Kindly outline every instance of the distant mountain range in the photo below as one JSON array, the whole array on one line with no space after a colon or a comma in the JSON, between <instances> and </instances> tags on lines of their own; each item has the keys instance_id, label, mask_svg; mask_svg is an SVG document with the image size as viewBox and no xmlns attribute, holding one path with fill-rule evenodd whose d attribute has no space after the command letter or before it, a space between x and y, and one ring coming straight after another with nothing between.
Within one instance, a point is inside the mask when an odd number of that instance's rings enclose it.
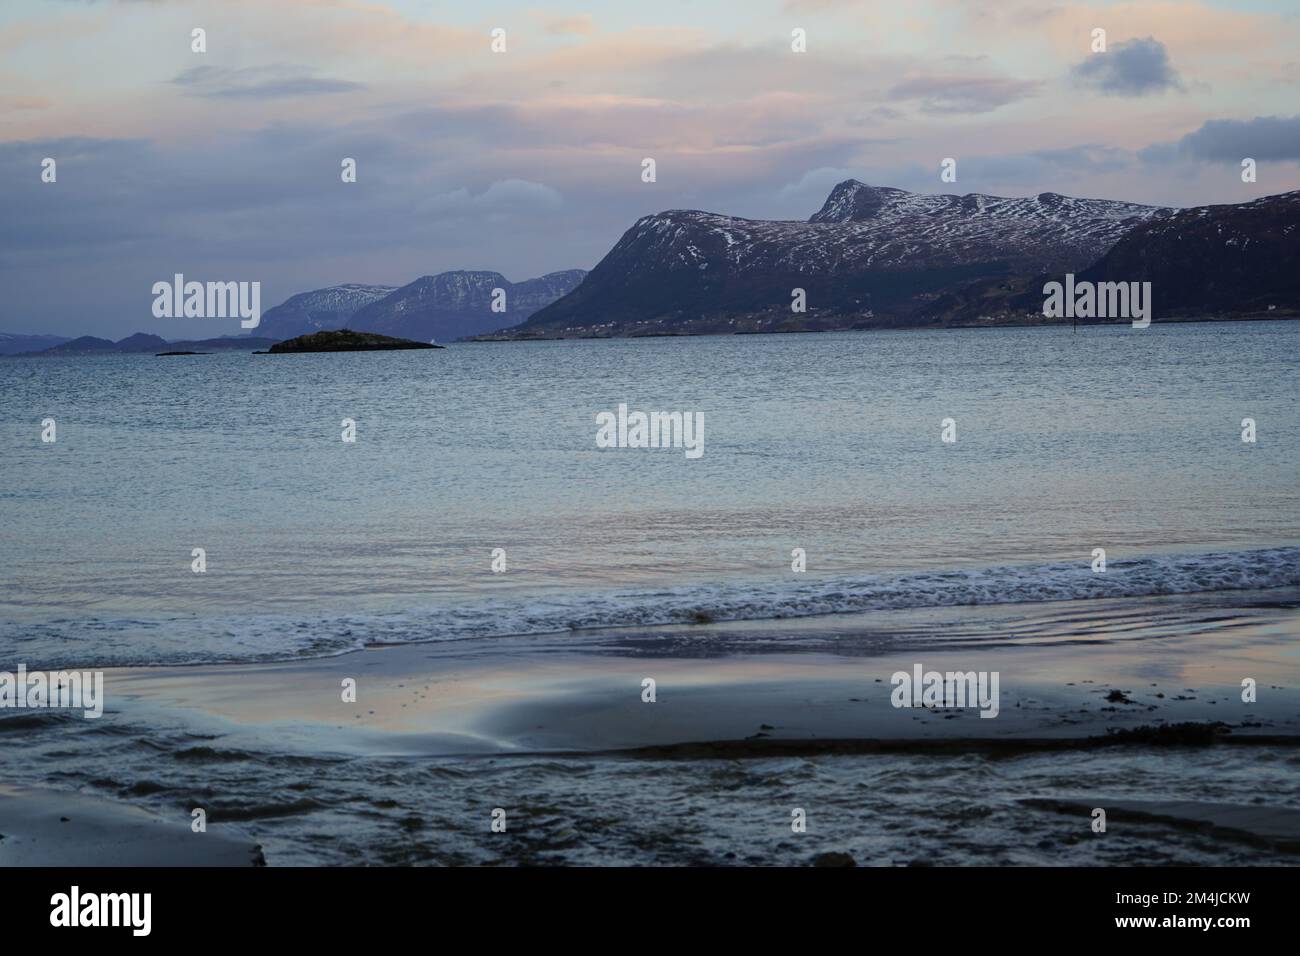
<instances>
[{"instance_id":1,"label":"distant mountain range","mask_svg":"<svg viewBox=\"0 0 1300 956\"><path fill-rule=\"evenodd\" d=\"M20 354L62 355L157 353L164 351L190 351L203 352L226 351L250 351L266 348L278 340L269 338L246 336L230 336L198 340L169 341L159 336L147 333L136 333L117 341L91 336L63 340L51 347L41 350L33 350Z\"/></svg>"},{"instance_id":2,"label":"distant mountain range","mask_svg":"<svg viewBox=\"0 0 1300 956\"><path fill-rule=\"evenodd\" d=\"M68 337L49 335L31 335L4 333L0 333L0 355L7 355L38 352L68 341Z\"/></svg>"},{"instance_id":3,"label":"distant mountain range","mask_svg":"<svg viewBox=\"0 0 1300 956\"><path fill-rule=\"evenodd\" d=\"M1059 279L1067 272L1126 281L1152 281L1157 317L1251 316L1275 306L1277 315L1299 314L1296 192L1236 205L1177 210L1105 200L1071 198L1050 192L1019 200L982 195L925 195L848 180L836 186L822 207L807 222L752 220L704 212L675 210L642 218L627 232L575 290L513 328L483 338L502 339L822 330L1042 321L1042 277ZM807 311L792 311L792 290L804 289Z\"/></svg>"},{"instance_id":4,"label":"distant mountain range","mask_svg":"<svg viewBox=\"0 0 1300 956\"><path fill-rule=\"evenodd\" d=\"M281 304L264 312L256 335L277 339L287 339L317 331L340 329L359 309L393 292L395 287L358 284L345 284L337 286L296 294Z\"/></svg>"},{"instance_id":5,"label":"distant mountain range","mask_svg":"<svg viewBox=\"0 0 1300 956\"><path fill-rule=\"evenodd\" d=\"M276 342L316 332L349 329L417 340L448 342L515 325L574 289L587 273L583 270L566 270L515 283L492 271L456 271L424 276L400 288L362 284L346 284L297 294L263 314L255 334L196 340L169 341L155 334L137 333L117 341L91 336L70 339L58 336L0 334L0 355L66 355L155 353L165 351L262 351ZM495 289L504 290L503 311L492 310Z\"/></svg>"},{"instance_id":6,"label":"distant mountain range","mask_svg":"<svg viewBox=\"0 0 1300 956\"><path fill-rule=\"evenodd\" d=\"M498 272L460 271L422 277L359 309L348 322L349 328L418 340L451 341L513 326L570 292L582 282L587 273L582 270L567 270L513 284ZM504 290L503 312L492 311L494 289Z\"/></svg>"},{"instance_id":7,"label":"distant mountain range","mask_svg":"<svg viewBox=\"0 0 1300 956\"><path fill-rule=\"evenodd\" d=\"M1175 209L1046 193L1027 198L920 194L848 180L835 186L819 211L805 221L754 220L692 210L674 210L643 217L631 227L590 273L570 269L515 283L492 271L456 271L424 276L402 287L347 284L300 293L264 313L258 330L249 336L177 342L142 333L120 340L0 335L0 353L72 354L264 348L274 341L343 328L427 342L474 338L491 340L767 332L1044 323L1043 313L1043 285L1073 273L1079 282L1151 282L1154 319L1300 317L1300 190L1237 204ZM802 290L805 310L792 310L795 290ZM493 311L495 290L502 290L504 311Z\"/></svg>"},{"instance_id":8,"label":"distant mountain range","mask_svg":"<svg viewBox=\"0 0 1300 956\"><path fill-rule=\"evenodd\" d=\"M257 334L286 339L316 331L346 328L424 341L448 342L515 325L574 289L587 274L582 270L567 270L513 284L499 273L490 271L456 271L424 276L400 288L360 285L344 285L298 294L264 314ZM493 289L504 290L504 311L493 311Z\"/></svg>"}]
</instances>

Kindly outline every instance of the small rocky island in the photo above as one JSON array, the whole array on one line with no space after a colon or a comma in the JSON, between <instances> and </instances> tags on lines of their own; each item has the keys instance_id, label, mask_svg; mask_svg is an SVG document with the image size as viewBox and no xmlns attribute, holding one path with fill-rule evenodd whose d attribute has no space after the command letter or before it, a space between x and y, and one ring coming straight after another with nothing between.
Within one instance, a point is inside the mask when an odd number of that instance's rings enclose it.
<instances>
[{"instance_id":1,"label":"small rocky island","mask_svg":"<svg viewBox=\"0 0 1300 956\"><path fill-rule=\"evenodd\" d=\"M440 349L444 346L366 332L359 332L346 329L336 330L326 330L304 335L274 344L263 354L414 349Z\"/></svg>"}]
</instances>

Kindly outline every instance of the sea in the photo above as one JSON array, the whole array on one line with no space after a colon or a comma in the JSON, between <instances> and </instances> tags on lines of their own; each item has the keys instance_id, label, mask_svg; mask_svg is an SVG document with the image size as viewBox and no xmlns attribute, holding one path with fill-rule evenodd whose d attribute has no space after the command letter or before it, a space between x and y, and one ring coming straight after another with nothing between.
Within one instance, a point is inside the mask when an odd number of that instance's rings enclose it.
<instances>
[{"instance_id":1,"label":"sea","mask_svg":"<svg viewBox=\"0 0 1300 956\"><path fill-rule=\"evenodd\" d=\"M1222 603L1236 593L1294 595L1300 575L1300 323L1282 321L942 330L450 344L445 350L338 354L20 357L0 358L0 669L178 667L304 661L391 643L476 646L542 635L549 650L589 634L949 608L1122 607L1179 594ZM545 756L466 762L222 750L185 728L106 721L91 730L57 717L0 726L0 764L14 780L104 793L157 807L207 796L276 849L278 863L499 863L498 851L467 840L410 841L410 807L431 792L449 808L494 778L549 807L512 862L786 862L787 824L748 844L720 793L761 803L770 789L815 791L859 838L858 854L884 862L1239 862L1250 857L1174 831L1142 850L1028 843L1007 836L1026 824L1015 795L1060 771L1054 755L1022 754L1018 766L977 754L671 761L656 778L676 802L671 815L641 790L642 763ZM1145 753L1080 756L1068 782L1125 778L1139 767L1178 779L1170 793L1212 792L1251 768L1278 803L1300 807L1296 753L1284 749L1251 763L1231 754L1161 765ZM703 421L702 455L678 447L600 447L599 420L624 404L630 412L680 412ZM605 823L574 835L573 800ZM962 820L975 832L967 846L944 842ZM984 788L978 800L952 793L955 779Z\"/></svg>"},{"instance_id":2,"label":"sea","mask_svg":"<svg viewBox=\"0 0 1300 956\"><path fill-rule=\"evenodd\" d=\"M344 653L368 643L434 641L695 621L759 620L862 610L1193 592L1300 584L1300 323L1262 322L1071 328L1061 327L462 344L436 351L288 355L114 356L0 359L0 658L53 667L279 660ZM597 416L630 410L701 415L704 454L690 459L682 448L599 448ZM1106 573L1093 571L1096 549L1105 549ZM45 419L55 421L54 442L42 441ZM343 441L344 419L355 423L355 442Z\"/></svg>"}]
</instances>

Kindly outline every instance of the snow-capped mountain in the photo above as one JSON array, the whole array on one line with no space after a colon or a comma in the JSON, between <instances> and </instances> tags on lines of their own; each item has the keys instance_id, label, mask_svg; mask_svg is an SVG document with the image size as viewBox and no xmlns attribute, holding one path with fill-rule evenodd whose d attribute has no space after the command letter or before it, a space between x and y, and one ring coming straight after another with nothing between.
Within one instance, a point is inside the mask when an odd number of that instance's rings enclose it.
<instances>
[{"instance_id":1,"label":"snow-capped mountain","mask_svg":"<svg viewBox=\"0 0 1300 956\"><path fill-rule=\"evenodd\" d=\"M517 324L572 290L587 274L582 270L567 270L513 284L499 273L490 271L455 271L422 277L359 309L347 324L349 328L424 341L446 342L497 330ZM505 312L492 311L494 289L503 289Z\"/></svg>"},{"instance_id":2,"label":"snow-capped mountain","mask_svg":"<svg viewBox=\"0 0 1300 956\"><path fill-rule=\"evenodd\" d=\"M566 295L579 285L587 274L586 270L573 269L555 272L514 284L511 305L526 317Z\"/></svg>"},{"instance_id":3,"label":"snow-capped mountain","mask_svg":"<svg viewBox=\"0 0 1300 956\"><path fill-rule=\"evenodd\" d=\"M279 305L264 312L256 336L287 339L316 331L342 328L359 309L391 293L395 287L361 284L346 284L297 294Z\"/></svg>"},{"instance_id":4,"label":"snow-capped mountain","mask_svg":"<svg viewBox=\"0 0 1300 956\"><path fill-rule=\"evenodd\" d=\"M643 217L628 231L575 291L508 332L505 337L651 334L841 328L914 323L926 305L948 291L979 280L1028 273L1084 270L1135 226L1170 215L1172 210L1115 201L1071 198L1050 192L1021 200L981 195L925 195L848 180L836 186L819 212L806 222L753 220L705 212L676 210ZM805 289L807 312L791 311L795 288Z\"/></svg>"},{"instance_id":5,"label":"snow-capped mountain","mask_svg":"<svg viewBox=\"0 0 1300 956\"><path fill-rule=\"evenodd\" d=\"M1095 263L1075 276L1078 282L1107 283L1150 282L1153 318L1292 318L1300 316L1300 190L1242 203L1193 207L1155 218L1131 229ZM969 324L1005 321L1041 321L1044 283L1063 280L1062 273L1028 274L972 284L936 300L926 311L926 320L938 324Z\"/></svg>"},{"instance_id":6,"label":"snow-capped mountain","mask_svg":"<svg viewBox=\"0 0 1300 956\"><path fill-rule=\"evenodd\" d=\"M1091 281L1151 281L1155 317L1187 317L1216 314L1300 315L1300 189L1239 204L1192 207L1142 225L1124 236L1102 259L1079 277Z\"/></svg>"},{"instance_id":7,"label":"snow-capped mountain","mask_svg":"<svg viewBox=\"0 0 1300 956\"><path fill-rule=\"evenodd\" d=\"M821 209L809 222L854 224L845 241L860 253L864 245L870 248L870 265L877 268L890 265L902 268L916 267L917 256L933 260L936 264L977 262L1002 256L1019 268L1040 268L1043 272L1062 265L1090 263L1136 225L1170 214L1169 209L1108 200L1074 198L1048 192L1026 198L1004 198L975 193L963 196L920 194L887 187L871 187L851 179L836 186Z\"/></svg>"}]
</instances>

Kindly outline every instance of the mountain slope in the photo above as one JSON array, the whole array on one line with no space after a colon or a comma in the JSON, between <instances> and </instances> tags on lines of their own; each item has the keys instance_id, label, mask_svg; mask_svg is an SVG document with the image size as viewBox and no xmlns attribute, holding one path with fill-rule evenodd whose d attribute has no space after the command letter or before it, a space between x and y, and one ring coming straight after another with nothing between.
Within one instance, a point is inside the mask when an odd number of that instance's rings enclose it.
<instances>
[{"instance_id":1,"label":"mountain slope","mask_svg":"<svg viewBox=\"0 0 1300 956\"><path fill-rule=\"evenodd\" d=\"M1080 281L1151 281L1155 317L1266 313L1271 309L1300 315L1300 189L1239 204L1192 207L1173 216L1142 225L1121 239L1102 259L1079 276Z\"/></svg>"},{"instance_id":2,"label":"mountain slope","mask_svg":"<svg viewBox=\"0 0 1300 956\"><path fill-rule=\"evenodd\" d=\"M316 331L342 328L359 309L391 293L394 287L360 284L345 284L296 294L283 303L263 313L257 333L259 337L287 339Z\"/></svg>"},{"instance_id":3,"label":"mountain slope","mask_svg":"<svg viewBox=\"0 0 1300 956\"><path fill-rule=\"evenodd\" d=\"M1300 316L1300 190L1242 203L1191 207L1134 227L1096 262L1076 275L1076 282L1150 282L1154 319L1188 318L1283 317ZM1061 273L1024 276L972 285L936 301L927 311L927 319L937 324L970 324L993 321L1042 321L1043 284L1064 279Z\"/></svg>"},{"instance_id":4,"label":"mountain slope","mask_svg":"<svg viewBox=\"0 0 1300 956\"><path fill-rule=\"evenodd\" d=\"M1075 199L1050 193L1019 200L973 194L965 196L922 195L848 180L835 187L823 207L806 222L751 220L705 212L676 210L641 218L618 242L575 291L501 336L507 338L848 328L917 323L925 307L945 293L980 280L1021 274L1085 269L1138 224L1169 215L1171 210L1105 200ZM791 312L792 289L806 290L807 312Z\"/></svg>"},{"instance_id":5,"label":"mountain slope","mask_svg":"<svg viewBox=\"0 0 1300 956\"><path fill-rule=\"evenodd\" d=\"M92 336L83 336L40 351L20 353L29 356L35 355L48 356L101 354L154 354L161 351L251 351L267 348L279 339L248 336L227 336L209 339L169 341L151 333L135 333L116 342Z\"/></svg>"},{"instance_id":6,"label":"mountain slope","mask_svg":"<svg viewBox=\"0 0 1300 956\"><path fill-rule=\"evenodd\" d=\"M35 352L50 348L68 341L68 337L39 334L24 334L0 333L0 355L9 355Z\"/></svg>"},{"instance_id":7,"label":"mountain slope","mask_svg":"<svg viewBox=\"0 0 1300 956\"><path fill-rule=\"evenodd\" d=\"M135 333L116 342L93 336L84 336L61 343L37 353L47 355L66 355L104 353L117 354L154 352L168 347L168 342L159 336L147 333Z\"/></svg>"},{"instance_id":8,"label":"mountain slope","mask_svg":"<svg viewBox=\"0 0 1300 956\"><path fill-rule=\"evenodd\" d=\"M132 334L114 343L114 350L123 353L150 353L169 348L169 342L161 337L153 334L140 332Z\"/></svg>"},{"instance_id":9,"label":"mountain slope","mask_svg":"<svg viewBox=\"0 0 1300 956\"><path fill-rule=\"evenodd\" d=\"M38 353L48 355L63 355L84 354L116 351L116 343L110 340L93 336L80 336L44 350Z\"/></svg>"},{"instance_id":10,"label":"mountain slope","mask_svg":"<svg viewBox=\"0 0 1300 956\"><path fill-rule=\"evenodd\" d=\"M348 328L423 341L434 339L443 342L501 329L516 324L572 290L586 274L581 270L567 270L512 284L499 273L488 271L457 271L425 276L360 309L348 323ZM493 290L499 288L505 291L505 312L492 312Z\"/></svg>"}]
</instances>

